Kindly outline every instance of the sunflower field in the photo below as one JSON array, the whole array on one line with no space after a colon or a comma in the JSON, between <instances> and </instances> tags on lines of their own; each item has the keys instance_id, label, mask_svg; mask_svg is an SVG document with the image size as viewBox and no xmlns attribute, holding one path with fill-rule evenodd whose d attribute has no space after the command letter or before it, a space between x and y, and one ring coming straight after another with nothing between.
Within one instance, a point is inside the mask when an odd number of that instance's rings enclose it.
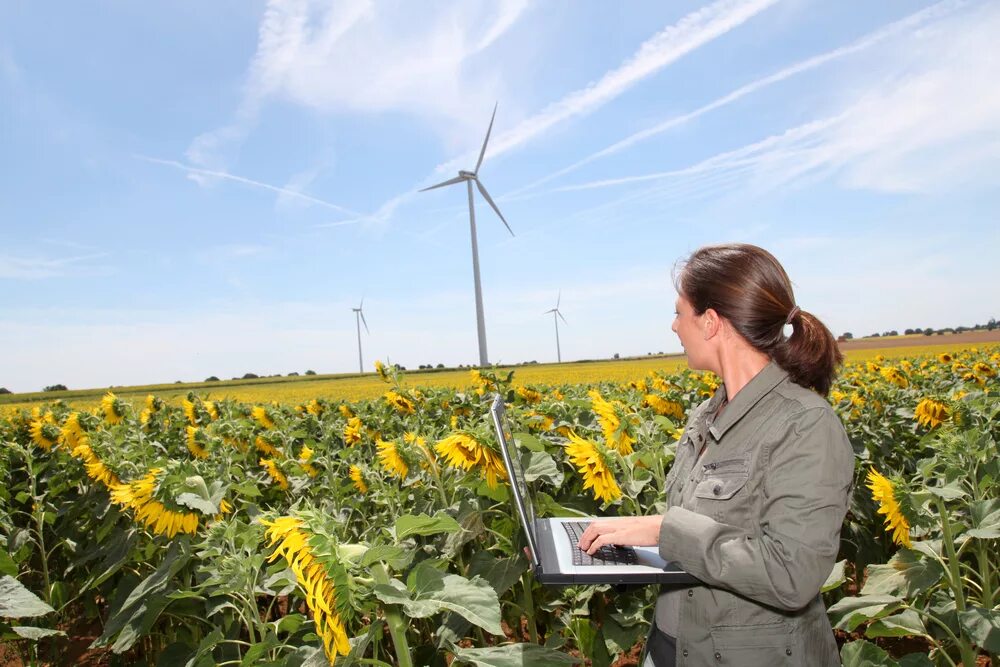
<instances>
[{"instance_id":1,"label":"sunflower field","mask_svg":"<svg viewBox=\"0 0 1000 667\"><path fill-rule=\"evenodd\" d=\"M662 513L664 480L688 412L720 386L714 376L688 371L652 373L640 381L514 386L512 373L471 371L467 389L404 387L398 373L377 362L385 389L377 399L347 402L316 397L297 405L210 400L191 393L176 406L152 395L136 406L107 393L97 410L57 402L0 416L0 607L0 664L243 665L338 665L635 665L656 593L652 586L618 590L609 586L541 587L531 577L487 410L494 392L506 396L519 452L542 515ZM1000 352L996 347L889 360L879 357L844 367L830 397L856 448L856 477L852 504L842 531L841 557L823 590L846 665L996 665L1000 645Z\"/></svg>"}]
</instances>

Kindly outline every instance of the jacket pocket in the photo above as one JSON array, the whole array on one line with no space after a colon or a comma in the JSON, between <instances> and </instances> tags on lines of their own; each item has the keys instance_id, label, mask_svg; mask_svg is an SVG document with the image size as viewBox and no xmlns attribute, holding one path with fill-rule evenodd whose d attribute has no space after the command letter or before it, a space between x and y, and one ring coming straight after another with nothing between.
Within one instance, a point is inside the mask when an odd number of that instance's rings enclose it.
<instances>
[{"instance_id":1,"label":"jacket pocket","mask_svg":"<svg viewBox=\"0 0 1000 667\"><path fill-rule=\"evenodd\" d=\"M703 465L703 476L695 488L694 494L698 499L719 500L729 500L745 485L749 478L749 456L736 459L731 459L708 463Z\"/></svg>"},{"instance_id":2,"label":"jacket pocket","mask_svg":"<svg viewBox=\"0 0 1000 667\"><path fill-rule=\"evenodd\" d=\"M717 626L710 629L713 646L714 659L718 664L736 665L742 667L775 667L783 665L801 665L804 656L795 655L792 628L788 623L781 622L772 624L731 626Z\"/></svg>"}]
</instances>

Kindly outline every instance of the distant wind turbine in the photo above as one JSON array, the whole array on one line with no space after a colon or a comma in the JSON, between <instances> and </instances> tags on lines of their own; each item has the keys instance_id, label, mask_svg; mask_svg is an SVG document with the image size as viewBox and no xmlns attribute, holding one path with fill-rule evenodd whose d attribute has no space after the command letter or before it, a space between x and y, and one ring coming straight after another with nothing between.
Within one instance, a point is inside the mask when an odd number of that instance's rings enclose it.
<instances>
[{"instance_id":1,"label":"distant wind turbine","mask_svg":"<svg viewBox=\"0 0 1000 667\"><path fill-rule=\"evenodd\" d=\"M561 292L560 290L557 300L556 307L545 312L544 314L552 313L555 325L555 330L557 350L557 361L561 364L561 356L558 325L558 319L562 319L564 323L568 324L558 308L561 301Z\"/></svg>"},{"instance_id":2,"label":"distant wind turbine","mask_svg":"<svg viewBox=\"0 0 1000 667\"><path fill-rule=\"evenodd\" d=\"M499 217L512 236L514 236L513 231L483 185L478 178L478 171L482 164L497 108L496 104L474 171L468 171L460 170L457 177L445 181L421 190L421 192L447 186L466 181L467 183L473 265L480 367L489 366L488 358L479 264L473 193L473 181L483 197Z\"/></svg>"},{"instance_id":3,"label":"distant wind turbine","mask_svg":"<svg viewBox=\"0 0 1000 667\"><path fill-rule=\"evenodd\" d=\"M352 309L356 316L359 362L359 372L364 374L364 368L362 356L361 338L360 331L361 324L364 323L366 333L370 334L363 312L363 297L358 307Z\"/></svg>"}]
</instances>

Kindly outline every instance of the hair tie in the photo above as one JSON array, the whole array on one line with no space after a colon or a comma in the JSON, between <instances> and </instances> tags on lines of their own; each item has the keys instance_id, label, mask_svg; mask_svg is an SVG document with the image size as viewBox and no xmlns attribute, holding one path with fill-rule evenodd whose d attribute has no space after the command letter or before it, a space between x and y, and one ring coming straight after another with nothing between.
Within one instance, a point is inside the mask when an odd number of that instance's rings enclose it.
<instances>
[{"instance_id":1,"label":"hair tie","mask_svg":"<svg viewBox=\"0 0 1000 667\"><path fill-rule=\"evenodd\" d=\"M796 305L791 309L786 318L785 323L786 325L791 324L796 315L797 315L801 312L799 307Z\"/></svg>"}]
</instances>

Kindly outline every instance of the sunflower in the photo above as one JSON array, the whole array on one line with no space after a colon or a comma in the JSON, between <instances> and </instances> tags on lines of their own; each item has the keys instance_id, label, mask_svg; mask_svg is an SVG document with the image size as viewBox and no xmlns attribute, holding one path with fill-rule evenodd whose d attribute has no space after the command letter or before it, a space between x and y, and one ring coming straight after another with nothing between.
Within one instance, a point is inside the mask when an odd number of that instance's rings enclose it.
<instances>
[{"instance_id":1,"label":"sunflower","mask_svg":"<svg viewBox=\"0 0 1000 667\"><path fill-rule=\"evenodd\" d=\"M387 382L390 381L389 373L385 365L379 360L375 360L374 364L376 372L380 379Z\"/></svg>"},{"instance_id":2,"label":"sunflower","mask_svg":"<svg viewBox=\"0 0 1000 667\"><path fill-rule=\"evenodd\" d=\"M309 543L310 533L305 530L302 521L294 517L280 517L272 521L260 520L267 528L268 545L276 548L268 562L272 562L283 556L293 572L300 587L306 593L306 603L312 613L317 633L322 639L325 653L330 664L334 663L337 655L347 655L351 649L345 628L338 612L339 604L336 590L324 566L315 557Z\"/></svg>"},{"instance_id":3,"label":"sunflower","mask_svg":"<svg viewBox=\"0 0 1000 667\"><path fill-rule=\"evenodd\" d=\"M525 414L525 423L529 430L537 432L552 430L554 423L554 419L550 416L536 411L532 411Z\"/></svg>"},{"instance_id":4,"label":"sunflower","mask_svg":"<svg viewBox=\"0 0 1000 667\"><path fill-rule=\"evenodd\" d=\"M29 430L32 440L41 448L46 451L50 451L53 445L60 440L61 433L59 427L55 425L54 418L50 412L31 420Z\"/></svg>"},{"instance_id":5,"label":"sunflower","mask_svg":"<svg viewBox=\"0 0 1000 667\"><path fill-rule=\"evenodd\" d=\"M393 408L399 413L405 415L413 414L415 410L413 402L395 391L390 390L384 394L383 398L388 405Z\"/></svg>"},{"instance_id":6,"label":"sunflower","mask_svg":"<svg viewBox=\"0 0 1000 667\"><path fill-rule=\"evenodd\" d=\"M604 399L597 390L591 390L587 393L591 399L594 412L598 415L600 425L604 434L606 443L623 455L627 455L633 452L632 445L636 439L628 432L628 426L631 419L628 415L624 414L624 406L618 402L612 403Z\"/></svg>"},{"instance_id":7,"label":"sunflower","mask_svg":"<svg viewBox=\"0 0 1000 667\"><path fill-rule=\"evenodd\" d=\"M378 457L385 470L393 475L397 476L401 479L405 479L409 469L407 464L401 456L394 442L388 441L384 441L380 438L376 438L376 445L378 452Z\"/></svg>"},{"instance_id":8,"label":"sunflower","mask_svg":"<svg viewBox=\"0 0 1000 667\"><path fill-rule=\"evenodd\" d=\"M324 410L324 406L316 399L312 399L306 406L306 410L308 413L318 417L321 416Z\"/></svg>"},{"instance_id":9,"label":"sunflower","mask_svg":"<svg viewBox=\"0 0 1000 667\"><path fill-rule=\"evenodd\" d=\"M303 446L300 452L298 462L300 467L311 477L315 477L319 474L319 470L309 462L313 455L313 450L307 446Z\"/></svg>"},{"instance_id":10,"label":"sunflower","mask_svg":"<svg viewBox=\"0 0 1000 667\"><path fill-rule=\"evenodd\" d=\"M254 406L251 411L252 417L261 426L265 429L269 430L274 428L275 424L266 407L260 406Z\"/></svg>"},{"instance_id":11,"label":"sunflower","mask_svg":"<svg viewBox=\"0 0 1000 667\"><path fill-rule=\"evenodd\" d=\"M501 457L490 448L464 433L455 433L439 441L435 448L436 452L443 457L450 466L461 468L467 471L477 466L490 488L495 488L499 479L506 479L506 472Z\"/></svg>"},{"instance_id":12,"label":"sunflower","mask_svg":"<svg viewBox=\"0 0 1000 667\"><path fill-rule=\"evenodd\" d=\"M657 414L673 418L677 420L683 420L684 416L684 408L679 402L667 399L655 394L646 394L644 397L644 403L653 409Z\"/></svg>"},{"instance_id":13,"label":"sunflower","mask_svg":"<svg viewBox=\"0 0 1000 667\"><path fill-rule=\"evenodd\" d=\"M68 451L72 451L84 436L84 432L79 420L79 413L74 411L67 416L60 430L60 443L66 446Z\"/></svg>"},{"instance_id":14,"label":"sunflower","mask_svg":"<svg viewBox=\"0 0 1000 667\"><path fill-rule=\"evenodd\" d=\"M584 479L584 489L592 489L596 500L610 502L621 496L621 491L615 480L607 462L595 443L581 438L571 431L568 437L570 442L565 448L571 462L578 470Z\"/></svg>"},{"instance_id":15,"label":"sunflower","mask_svg":"<svg viewBox=\"0 0 1000 667\"><path fill-rule=\"evenodd\" d=\"M889 366L881 369L881 375L888 381L900 388L906 388L909 386L909 382L906 376L899 369Z\"/></svg>"},{"instance_id":16,"label":"sunflower","mask_svg":"<svg viewBox=\"0 0 1000 667\"><path fill-rule=\"evenodd\" d=\"M989 365L983 362L976 362L973 366L973 372L978 375L991 378L996 376L996 371Z\"/></svg>"},{"instance_id":17,"label":"sunflower","mask_svg":"<svg viewBox=\"0 0 1000 667\"><path fill-rule=\"evenodd\" d=\"M203 445L205 440L203 431L196 426L188 425L186 431L187 435L186 440L188 449L196 458L203 459L208 459L208 453Z\"/></svg>"},{"instance_id":18,"label":"sunflower","mask_svg":"<svg viewBox=\"0 0 1000 667\"><path fill-rule=\"evenodd\" d=\"M887 527L887 532L892 531L892 538L895 543L909 548L911 544L909 532L910 528L909 522L903 514L895 495L894 485L891 481L879 473L872 466L867 477L867 486L872 492L872 499L879 504L878 513L885 515L884 523Z\"/></svg>"},{"instance_id":19,"label":"sunflower","mask_svg":"<svg viewBox=\"0 0 1000 667\"><path fill-rule=\"evenodd\" d=\"M516 394L526 402L532 404L540 402L542 399L542 394L539 392L523 386L518 386L515 390Z\"/></svg>"},{"instance_id":20,"label":"sunflower","mask_svg":"<svg viewBox=\"0 0 1000 667\"><path fill-rule=\"evenodd\" d=\"M113 425L117 425L123 421L125 414L125 408L123 402L119 399L110 391L101 399L101 407L106 421Z\"/></svg>"},{"instance_id":21,"label":"sunflower","mask_svg":"<svg viewBox=\"0 0 1000 667\"><path fill-rule=\"evenodd\" d=\"M940 363L945 364L951 363L953 360L953 356L948 353L942 353L938 355L938 359Z\"/></svg>"},{"instance_id":22,"label":"sunflower","mask_svg":"<svg viewBox=\"0 0 1000 667\"><path fill-rule=\"evenodd\" d=\"M361 441L364 427L359 417L353 416L349 418L344 430L344 440L347 445L352 446Z\"/></svg>"},{"instance_id":23,"label":"sunflower","mask_svg":"<svg viewBox=\"0 0 1000 667\"><path fill-rule=\"evenodd\" d=\"M930 429L937 427L950 416L945 404L930 398L924 398L918 404L915 410L915 416L918 423L923 426Z\"/></svg>"},{"instance_id":24,"label":"sunflower","mask_svg":"<svg viewBox=\"0 0 1000 667\"><path fill-rule=\"evenodd\" d=\"M356 465L351 465L349 471L349 476L352 481L354 486L360 494L366 494L368 491L368 487L363 478L361 469Z\"/></svg>"},{"instance_id":25,"label":"sunflower","mask_svg":"<svg viewBox=\"0 0 1000 667\"><path fill-rule=\"evenodd\" d=\"M262 435L258 435L255 439L254 443L257 450L272 458L277 459L283 458L282 453L270 442Z\"/></svg>"},{"instance_id":26,"label":"sunflower","mask_svg":"<svg viewBox=\"0 0 1000 667\"><path fill-rule=\"evenodd\" d=\"M355 416L349 405L345 404L338 405L338 410L345 419L349 419Z\"/></svg>"},{"instance_id":27,"label":"sunflower","mask_svg":"<svg viewBox=\"0 0 1000 667\"><path fill-rule=\"evenodd\" d=\"M88 436L82 436L79 440L77 446L72 450L71 455L84 461L85 470L88 476L95 481L99 482L110 489L121 482L116 474L112 471L99 459L90 446L90 442Z\"/></svg>"},{"instance_id":28,"label":"sunflower","mask_svg":"<svg viewBox=\"0 0 1000 667\"><path fill-rule=\"evenodd\" d=\"M287 479L283 472L278 467L273 459L260 458L259 464L264 467L269 477L277 483L282 490L287 490L289 486Z\"/></svg>"},{"instance_id":29,"label":"sunflower","mask_svg":"<svg viewBox=\"0 0 1000 667\"><path fill-rule=\"evenodd\" d=\"M195 535L199 524L199 514L191 511L178 512L168 508L155 497L157 478L162 469L150 469L145 477L129 483L117 484L111 488L111 501L135 512L136 521L150 528L154 533L172 538L179 533ZM219 511L226 514L230 509L224 500Z\"/></svg>"}]
</instances>

